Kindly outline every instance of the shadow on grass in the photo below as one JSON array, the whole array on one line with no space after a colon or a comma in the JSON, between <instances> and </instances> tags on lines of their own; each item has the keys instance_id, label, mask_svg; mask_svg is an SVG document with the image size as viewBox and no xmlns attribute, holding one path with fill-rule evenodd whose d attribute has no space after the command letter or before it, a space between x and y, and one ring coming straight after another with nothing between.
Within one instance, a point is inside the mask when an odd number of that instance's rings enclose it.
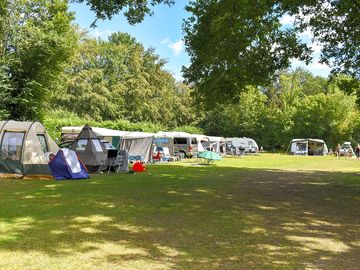
<instances>
[{"instance_id":1,"label":"shadow on grass","mask_svg":"<svg viewBox=\"0 0 360 270\"><path fill-rule=\"evenodd\" d=\"M360 177L352 173L297 172L263 169L241 169L211 166L202 167L157 165L149 167L145 174L127 175L93 176L90 180L55 182L11 180L0 181L0 264L7 252L39 252L47 257L44 262L59 258L70 267L73 260L83 260L88 267L99 266L106 268L196 269L356 269L360 263L360 218L359 214L360 190ZM19 259L19 265L25 263Z\"/></svg>"}]
</instances>

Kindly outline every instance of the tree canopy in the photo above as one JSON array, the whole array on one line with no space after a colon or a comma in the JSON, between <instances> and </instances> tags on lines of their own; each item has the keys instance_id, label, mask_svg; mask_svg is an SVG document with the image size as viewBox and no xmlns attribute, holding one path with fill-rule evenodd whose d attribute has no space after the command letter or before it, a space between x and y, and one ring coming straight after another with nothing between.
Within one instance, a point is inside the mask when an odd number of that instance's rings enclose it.
<instances>
[{"instance_id":1,"label":"tree canopy","mask_svg":"<svg viewBox=\"0 0 360 270\"><path fill-rule=\"evenodd\" d=\"M122 11L130 24L135 24L140 22L144 19L145 15L151 15L154 13L150 8L161 3L169 5L174 4L175 0L120 0L102 1L104 0L73 0L73 2L86 3L96 15L97 19L111 19L115 15Z\"/></svg>"},{"instance_id":2,"label":"tree canopy","mask_svg":"<svg viewBox=\"0 0 360 270\"><path fill-rule=\"evenodd\" d=\"M56 108L62 108L73 112L82 117L98 120L115 120L120 118L135 122L145 121L164 124L170 127L189 124L195 120L190 88L180 83L176 82L172 75L164 69L165 60L159 57L152 48L146 49L132 37L128 34L118 32L112 34L107 41L91 38L85 35L79 45L79 49L67 66L61 80L63 84L53 93L51 103L56 104Z\"/></svg>"},{"instance_id":3,"label":"tree canopy","mask_svg":"<svg viewBox=\"0 0 360 270\"><path fill-rule=\"evenodd\" d=\"M7 1L3 8L5 14L2 18L2 32L0 44L2 45L2 49L0 53L0 80L3 82L0 87L2 94L8 97L2 101L0 111L14 119L37 119L41 118L41 114L47 94L56 83L63 69L63 64L67 62L77 44L77 40L74 29L70 23L73 19L73 15L67 11L67 1L59 0L55 1L37 0L30 1L22 0Z\"/></svg>"},{"instance_id":4,"label":"tree canopy","mask_svg":"<svg viewBox=\"0 0 360 270\"><path fill-rule=\"evenodd\" d=\"M212 0L190 1L186 9L192 15L184 22L185 42L191 63L184 71L187 82L195 86L199 95L211 103L223 96L227 100L235 98L250 85L255 86L264 86L269 85L279 72L291 66L292 59L299 59L309 63L312 58L313 47L299 36L305 31L310 31L313 36L312 42L321 45L320 62L331 65L333 73L344 73L359 79L360 75L360 13L359 4L355 1L334 1L330 0L312 1L275 0L269 1L229 0L222 1ZM283 15L294 16L293 26L283 26L280 22Z\"/></svg>"}]
</instances>

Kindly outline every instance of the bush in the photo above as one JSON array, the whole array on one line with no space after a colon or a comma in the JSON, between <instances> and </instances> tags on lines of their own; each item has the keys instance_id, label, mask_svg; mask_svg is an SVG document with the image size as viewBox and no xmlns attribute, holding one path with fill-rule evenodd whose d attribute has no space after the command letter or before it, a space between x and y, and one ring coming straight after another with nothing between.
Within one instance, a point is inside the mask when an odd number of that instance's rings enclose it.
<instances>
[{"instance_id":1,"label":"bush","mask_svg":"<svg viewBox=\"0 0 360 270\"><path fill-rule=\"evenodd\" d=\"M162 130L166 130L167 128L161 125L148 122L144 122L132 123L126 120L107 121L103 121L99 122L91 119L84 119L71 112L69 112L62 110L53 110L48 113L44 118L43 123L46 128L53 139L59 142L61 133L61 128L67 126L82 126L88 124L94 127L99 127L127 131L155 132Z\"/></svg>"}]
</instances>

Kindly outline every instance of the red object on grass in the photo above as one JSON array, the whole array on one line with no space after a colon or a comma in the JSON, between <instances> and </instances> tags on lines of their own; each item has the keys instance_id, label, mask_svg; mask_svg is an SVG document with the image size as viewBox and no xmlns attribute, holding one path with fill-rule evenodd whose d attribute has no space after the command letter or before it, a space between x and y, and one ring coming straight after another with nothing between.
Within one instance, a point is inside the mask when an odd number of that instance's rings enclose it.
<instances>
[{"instance_id":1,"label":"red object on grass","mask_svg":"<svg viewBox=\"0 0 360 270\"><path fill-rule=\"evenodd\" d=\"M133 171L136 172L141 172L145 171L145 166L140 162L135 162L132 168Z\"/></svg>"}]
</instances>

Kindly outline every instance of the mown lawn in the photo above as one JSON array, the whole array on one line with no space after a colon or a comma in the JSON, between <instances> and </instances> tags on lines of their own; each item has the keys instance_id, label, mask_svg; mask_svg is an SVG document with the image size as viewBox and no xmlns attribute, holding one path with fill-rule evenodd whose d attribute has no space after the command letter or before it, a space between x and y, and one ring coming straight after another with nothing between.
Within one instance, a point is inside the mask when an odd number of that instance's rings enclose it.
<instances>
[{"instance_id":1,"label":"mown lawn","mask_svg":"<svg viewBox=\"0 0 360 270\"><path fill-rule=\"evenodd\" d=\"M360 160L336 160L330 157L297 157L282 155L264 154L242 158L229 158L210 166L198 165L196 160L179 163L148 166L147 173L132 175L93 175L90 180L64 181L0 180L0 269L309 269L360 269L360 187Z\"/></svg>"}]
</instances>

